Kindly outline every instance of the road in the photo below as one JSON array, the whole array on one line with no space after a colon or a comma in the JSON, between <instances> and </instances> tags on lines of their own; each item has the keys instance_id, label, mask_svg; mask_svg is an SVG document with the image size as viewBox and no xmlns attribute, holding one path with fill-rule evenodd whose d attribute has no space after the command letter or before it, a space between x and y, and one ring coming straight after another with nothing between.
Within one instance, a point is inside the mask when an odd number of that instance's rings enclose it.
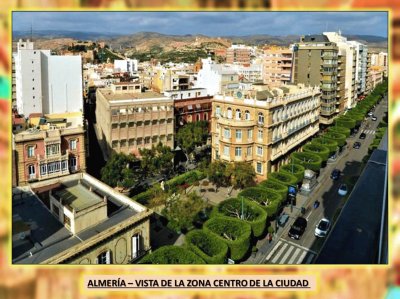
<instances>
[{"instance_id":1,"label":"road","mask_svg":"<svg viewBox=\"0 0 400 299\"><path fill-rule=\"evenodd\" d=\"M368 152L368 147L372 143L377 126L388 109L387 100L387 96L376 108L374 113L378 120L374 122L369 118L362 126L358 134L354 137L348 137L347 142L350 147L342 153L337 162L327 165L321 172L319 184L305 200L306 213L304 215L308 222L306 230L300 240L293 240L287 236L290 225L294 222L295 216L301 214L297 208L292 215L290 220L283 229L281 236L275 243L270 252L268 252L262 263L275 264L307 264L312 263L323 243L325 239L316 238L314 234L315 228L320 219L327 218L332 221L339 208L343 206L345 199L337 193L340 184L351 177L359 177L362 170L362 159ZM330 173L335 168L342 170L341 177L336 181L330 180ZM312 206L317 198L321 202L320 206L316 210ZM356 140L362 144L360 149L354 149L353 145ZM366 133L366 138L363 140L359 139L359 134L362 132Z\"/></svg>"}]
</instances>

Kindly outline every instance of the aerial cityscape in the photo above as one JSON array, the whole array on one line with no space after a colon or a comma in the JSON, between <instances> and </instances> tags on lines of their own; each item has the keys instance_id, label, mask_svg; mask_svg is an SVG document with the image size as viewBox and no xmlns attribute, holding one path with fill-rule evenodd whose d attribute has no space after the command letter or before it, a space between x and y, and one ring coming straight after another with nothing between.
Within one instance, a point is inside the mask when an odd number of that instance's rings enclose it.
<instances>
[{"instance_id":1,"label":"aerial cityscape","mask_svg":"<svg viewBox=\"0 0 400 299\"><path fill-rule=\"evenodd\" d=\"M13 168L12 213L12 263L18 264L386 264L388 260L387 154L388 150L388 60L387 13L381 12L109 12L13 12L12 94Z\"/></svg>"}]
</instances>

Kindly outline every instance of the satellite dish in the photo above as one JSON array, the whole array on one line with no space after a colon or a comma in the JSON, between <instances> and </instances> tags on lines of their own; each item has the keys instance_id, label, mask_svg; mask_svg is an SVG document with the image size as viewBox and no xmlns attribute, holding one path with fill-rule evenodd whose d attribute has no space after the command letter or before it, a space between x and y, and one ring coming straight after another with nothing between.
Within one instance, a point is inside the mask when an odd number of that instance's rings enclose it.
<instances>
[{"instance_id":1,"label":"satellite dish","mask_svg":"<svg viewBox=\"0 0 400 299\"><path fill-rule=\"evenodd\" d=\"M237 98L241 99L242 98L242 94L239 90L236 94Z\"/></svg>"}]
</instances>

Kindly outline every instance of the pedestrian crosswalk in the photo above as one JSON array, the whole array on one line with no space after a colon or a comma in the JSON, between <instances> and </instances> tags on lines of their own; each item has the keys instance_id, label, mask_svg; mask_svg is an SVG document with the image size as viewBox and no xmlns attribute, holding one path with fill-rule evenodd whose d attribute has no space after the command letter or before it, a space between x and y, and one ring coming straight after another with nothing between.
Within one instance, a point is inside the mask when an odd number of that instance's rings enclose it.
<instances>
[{"instance_id":1,"label":"pedestrian crosswalk","mask_svg":"<svg viewBox=\"0 0 400 299\"><path fill-rule=\"evenodd\" d=\"M280 239L273 248L267 256L265 260L265 264L310 264L317 254L315 252L304 247L287 240Z\"/></svg>"},{"instance_id":2,"label":"pedestrian crosswalk","mask_svg":"<svg viewBox=\"0 0 400 299\"><path fill-rule=\"evenodd\" d=\"M375 134L375 130L363 130L362 132L366 134L374 135Z\"/></svg>"}]
</instances>

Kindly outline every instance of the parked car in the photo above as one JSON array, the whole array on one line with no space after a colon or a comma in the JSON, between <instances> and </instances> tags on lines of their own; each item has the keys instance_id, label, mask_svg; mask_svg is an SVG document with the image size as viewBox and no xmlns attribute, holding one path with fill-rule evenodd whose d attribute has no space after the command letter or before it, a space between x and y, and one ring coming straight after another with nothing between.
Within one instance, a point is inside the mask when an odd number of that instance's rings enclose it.
<instances>
[{"instance_id":1,"label":"parked car","mask_svg":"<svg viewBox=\"0 0 400 299\"><path fill-rule=\"evenodd\" d=\"M354 149L359 149L361 147L361 143L359 142L355 142L353 146Z\"/></svg>"},{"instance_id":2,"label":"parked car","mask_svg":"<svg viewBox=\"0 0 400 299\"><path fill-rule=\"evenodd\" d=\"M293 239L298 240L299 240L301 236L304 232L307 226L307 221L305 218L301 217L297 217L295 221L291 227L288 233L288 236Z\"/></svg>"},{"instance_id":3,"label":"parked car","mask_svg":"<svg viewBox=\"0 0 400 299\"><path fill-rule=\"evenodd\" d=\"M339 169L334 169L332 172L330 177L332 178L330 179L337 180L338 180L340 176L341 172Z\"/></svg>"},{"instance_id":4,"label":"parked car","mask_svg":"<svg viewBox=\"0 0 400 299\"><path fill-rule=\"evenodd\" d=\"M372 116L371 120L372 118L372 121L377 121L377 117L376 116Z\"/></svg>"},{"instance_id":5,"label":"parked car","mask_svg":"<svg viewBox=\"0 0 400 299\"><path fill-rule=\"evenodd\" d=\"M365 139L366 138L366 134L363 132L362 132L359 137L361 139Z\"/></svg>"},{"instance_id":6,"label":"parked car","mask_svg":"<svg viewBox=\"0 0 400 299\"><path fill-rule=\"evenodd\" d=\"M373 116L373 112L371 110L368 114L368 116L372 117Z\"/></svg>"},{"instance_id":7,"label":"parked car","mask_svg":"<svg viewBox=\"0 0 400 299\"><path fill-rule=\"evenodd\" d=\"M338 194L342 196L345 196L346 195L348 191L347 186L346 184L341 184L338 190Z\"/></svg>"},{"instance_id":8,"label":"parked car","mask_svg":"<svg viewBox=\"0 0 400 299\"><path fill-rule=\"evenodd\" d=\"M322 218L316 226L315 231L315 236L318 237L326 237L327 233L328 234L331 224L329 220L325 218Z\"/></svg>"}]
</instances>

